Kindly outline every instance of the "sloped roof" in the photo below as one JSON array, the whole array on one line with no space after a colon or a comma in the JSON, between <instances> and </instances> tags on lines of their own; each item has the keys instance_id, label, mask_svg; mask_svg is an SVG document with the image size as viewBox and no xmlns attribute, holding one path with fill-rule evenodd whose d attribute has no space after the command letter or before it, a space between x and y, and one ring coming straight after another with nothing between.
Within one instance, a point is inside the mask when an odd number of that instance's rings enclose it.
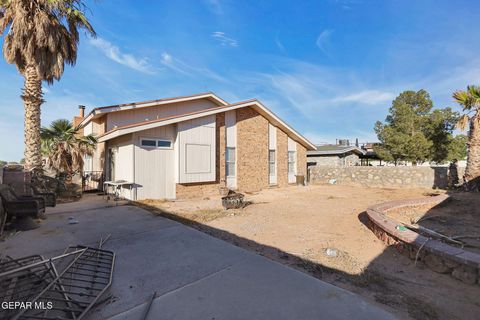
<instances>
[{"instance_id":1,"label":"sloped roof","mask_svg":"<svg viewBox=\"0 0 480 320\"><path fill-rule=\"evenodd\" d=\"M201 93L192 95L167 98L137 102L122 104L113 105L95 108L83 119L79 125L82 126L86 125L91 119L96 118L108 113L128 110L162 105L167 104L189 101L204 99L210 100L220 106L225 106L229 104L227 102L211 92Z\"/></svg>"},{"instance_id":2,"label":"sloped roof","mask_svg":"<svg viewBox=\"0 0 480 320\"><path fill-rule=\"evenodd\" d=\"M120 127L117 127L99 136L99 142L103 142L127 134L180 122L211 115L247 107L251 107L267 119L274 125L280 128L284 131L294 140L306 147L307 150L315 150L316 146L313 144L272 112L259 101L255 99L252 99L232 104L224 105L185 114L142 122L132 124Z\"/></svg>"},{"instance_id":3,"label":"sloped roof","mask_svg":"<svg viewBox=\"0 0 480 320\"><path fill-rule=\"evenodd\" d=\"M358 154L360 155L364 155L365 151L355 146L330 145L318 145L317 144L316 149L317 150L307 151L307 156L324 155L338 155L345 154L349 152L353 152Z\"/></svg>"}]
</instances>

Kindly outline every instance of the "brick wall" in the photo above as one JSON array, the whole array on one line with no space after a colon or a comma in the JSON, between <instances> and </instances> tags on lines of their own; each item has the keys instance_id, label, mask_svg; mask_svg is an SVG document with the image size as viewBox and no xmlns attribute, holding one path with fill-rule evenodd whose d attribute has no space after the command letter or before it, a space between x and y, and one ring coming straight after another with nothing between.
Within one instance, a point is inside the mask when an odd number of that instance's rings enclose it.
<instances>
[{"instance_id":1,"label":"brick wall","mask_svg":"<svg viewBox=\"0 0 480 320\"><path fill-rule=\"evenodd\" d=\"M225 131L225 113L216 114L216 182L202 183L180 184L176 184L176 198L187 198L206 197L219 194L221 189L225 186L225 152L226 146Z\"/></svg>"},{"instance_id":2,"label":"brick wall","mask_svg":"<svg viewBox=\"0 0 480 320\"><path fill-rule=\"evenodd\" d=\"M240 191L258 191L269 186L268 185L268 121L251 108L244 108L236 110L237 128L237 186Z\"/></svg>"},{"instance_id":3,"label":"brick wall","mask_svg":"<svg viewBox=\"0 0 480 320\"><path fill-rule=\"evenodd\" d=\"M217 182L208 182L206 183L202 183L180 184L176 184L176 199L202 198L208 197L214 195L218 195L220 192L220 184Z\"/></svg>"},{"instance_id":4,"label":"brick wall","mask_svg":"<svg viewBox=\"0 0 480 320\"><path fill-rule=\"evenodd\" d=\"M92 171L104 171L104 174L106 174L105 170L106 170L105 166L106 156L106 142L99 142L93 155L92 160ZM106 116L100 118L92 120L93 132L94 134L99 135L105 133L105 129L107 117Z\"/></svg>"},{"instance_id":5,"label":"brick wall","mask_svg":"<svg viewBox=\"0 0 480 320\"><path fill-rule=\"evenodd\" d=\"M306 178L306 169L307 165L306 148L302 145L298 143L297 143L296 147L297 151L297 175L304 175Z\"/></svg>"},{"instance_id":6,"label":"brick wall","mask_svg":"<svg viewBox=\"0 0 480 320\"><path fill-rule=\"evenodd\" d=\"M288 149L287 134L281 130L277 128L277 180L278 186L282 187L288 185Z\"/></svg>"},{"instance_id":7,"label":"brick wall","mask_svg":"<svg viewBox=\"0 0 480 320\"><path fill-rule=\"evenodd\" d=\"M237 129L237 187L240 192L252 192L261 190L269 187L268 170L268 120L251 108L243 108L236 111ZM226 147L225 132L225 113L217 114L216 121L216 164L217 176L215 182L207 183L181 184L176 184L176 194L177 198L184 198L207 197L213 195L218 195L221 190L225 187L225 151ZM288 157L287 134L277 128L277 183L280 187L288 185ZM297 173L306 175L306 150L304 146L297 144Z\"/></svg>"},{"instance_id":8,"label":"brick wall","mask_svg":"<svg viewBox=\"0 0 480 320\"><path fill-rule=\"evenodd\" d=\"M76 127L79 125L84 118L85 117L75 116L74 115L73 122L73 126ZM83 128L82 128L78 131L77 135L79 136L83 136L84 135L83 130Z\"/></svg>"}]
</instances>

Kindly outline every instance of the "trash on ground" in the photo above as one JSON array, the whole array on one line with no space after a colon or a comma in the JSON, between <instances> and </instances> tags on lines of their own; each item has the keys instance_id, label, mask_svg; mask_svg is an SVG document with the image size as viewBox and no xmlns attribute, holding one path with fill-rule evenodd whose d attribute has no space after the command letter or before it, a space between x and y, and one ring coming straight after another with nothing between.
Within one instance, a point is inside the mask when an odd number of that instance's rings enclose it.
<instances>
[{"instance_id":1,"label":"trash on ground","mask_svg":"<svg viewBox=\"0 0 480 320\"><path fill-rule=\"evenodd\" d=\"M69 217L68 219L68 223L71 224L77 224L80 222L73 217Z\"/></svg>"},{"instance_id":2,"label":"trash on ground","mask_svg":"<svg viewBox=\"0 0 480 320\"><path fill-rule=\"evenodd\" d=\"M325 254L330 257L337 257L338 255L338 250L333 248L328 248L325 250Z\"/></svg>"},{"instance_id":3,"label":"trash on ground","mask_svg":"<svg viewBox=\"0 0 480 320\"><path fill-rule=\"evenodd\" d=\"M111 285L115 256L114 252L95 248L81 246L67 247L64 254L47 259L39 255L30 256L14 259L8 256L0 262L0 301L20 301L43 306L43 308L0 309L0 319L82 319L88 311L92 308Z\"/></svg>"},{"instance_id":4,"label":"trash on ground","mask_svg":"<svg viewBox=\"0 0 480 320\"><path fill-rule=\"evenodd\" d=\"M244 195L240 193L236 192L232 190L229 190L226 196L222 197L222 206L223 206L225 210L230 209L236 209L245 207L248 203L244 201Z\"/></svg>"}]
</instances>

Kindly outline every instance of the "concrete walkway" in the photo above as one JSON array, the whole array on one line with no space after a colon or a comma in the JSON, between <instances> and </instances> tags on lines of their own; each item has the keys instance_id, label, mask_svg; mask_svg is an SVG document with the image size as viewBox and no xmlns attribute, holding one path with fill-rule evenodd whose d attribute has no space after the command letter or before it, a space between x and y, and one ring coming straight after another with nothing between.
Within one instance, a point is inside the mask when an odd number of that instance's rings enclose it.
<instances>
[{"instance_id":1,"label":"concrete walkway","mask_svg":"<svg viewBox=\"0 0 480 320\"><path fill-rule=\"evenodd\" d=\"M111 238L103 248L117 252L113 282L110 292L114 298L111 303L102 305L91 311L86 319L141 319L151 296L156 290L157 296L152 305L148 319L155 320L209 319L260 319L264 320L297 319L395 319L392 315L381 309L364 301L361 297L255 254L249 252L168 219L155 216L140 208L132 206L115 206L105 207L106 202L98 198L88 197L80 202L60 205L47 211L49 217L39 229L18 234L0 244L0 251L13 257L19 257L32 254L40 254L49 257L62 252L66 246L79 244L96 246L101 237L111 233ZM68 218L74 216L79 224L68 225Z\"/></svg>"}]
</instances>

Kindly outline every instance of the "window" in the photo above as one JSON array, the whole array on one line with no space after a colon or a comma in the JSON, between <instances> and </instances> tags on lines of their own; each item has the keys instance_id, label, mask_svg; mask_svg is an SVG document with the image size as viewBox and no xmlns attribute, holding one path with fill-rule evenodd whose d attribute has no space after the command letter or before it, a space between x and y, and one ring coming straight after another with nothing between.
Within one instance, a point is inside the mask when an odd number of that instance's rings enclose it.
<instances>
[{"instance_id":1,"label":"window","mask_svg":"<svg viewBox=\"0 0 480 320\"><path fill-rule=\"evenodd\" d=\"M227 147L226 150L226 156L225 154L226 160L226 175L230 177L234 177L236 173L235 171L236 159L236 149L233 147Z\"/></svg>"},{"instance_id":2,"label":"window","mask_svg":"<svg viewBox=\"0 0 480 320\"><path fill-rule=\"evenodd\" d=\"M288 173L291 174L295 174L295 164L296 152L294 151L288 151Z\"/></svg>"},{"instance_id":3,"label":"window","mask_svg":"<svg viewBox=\"0 0 480 320\"><path fill-rule=\"evenodd\" d=\"M269 150L269 174L270 176L274 176L275 174L276 164L275 166L276 158L276 151L274 150Z\"/></svg>"},{"instance_id":4,"label":"window","mask_svg":"<svg viewBox=\"0 0 480 320\"><path fill-rule=\"evenodd\" d=\"M156 140L150 139L141 139L141 146L148 147L156 147Z\"/></svg>"},{"instance_id":5,"label":"window","mask_svg":"<svg viewBox=\"0 0 480 320\"><path fill-rule=\"evenodd\" d=\"M172 142L168 140L157 140L157 146L161 148L171 148Z\"/></svg>"},{"instance_id":6,"label":"window","mask_svg":"<svg viewBox=\"0 0 480 320\"><path fill-rule=\"evenodd\" d=\"M93 169L93 161L92 156L87 154L84 158L84 171L92 171Z\"/></svg>"},{"instance_id":7,"label":"window","mask_svg":"<svg viewBox=\"0 0 480 320\"><path fill-rule=\"evenodd\" d=\"M169 140L157 139L141 138L140 140L140 144L142 147L153 148L159 148L168 149L172 148L172 141Z\"/></svg>"}]
</instances>

